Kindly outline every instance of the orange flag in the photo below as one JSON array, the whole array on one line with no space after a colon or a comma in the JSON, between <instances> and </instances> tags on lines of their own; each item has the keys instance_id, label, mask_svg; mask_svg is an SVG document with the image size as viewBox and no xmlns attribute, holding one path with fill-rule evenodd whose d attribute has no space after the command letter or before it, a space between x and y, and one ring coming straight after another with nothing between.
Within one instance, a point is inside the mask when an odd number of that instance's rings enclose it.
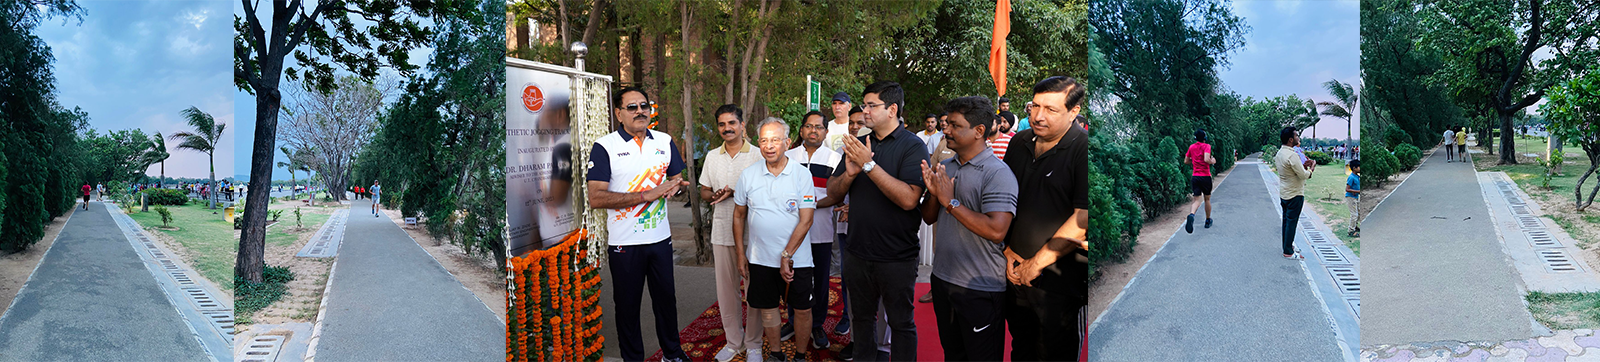
<instances>
[{"instance_id":1,"label":"orange flag","mask_svg":"<svg viewBox=\"0 0 1600 362\"><path fill-rule=\"evenodd\" d=\"M995 83L999 96L1004 96L1006 91L1006 39L1010 30L1009 22L1010 0L998 0L996 7L989 65L989 71Z\"/></svg>"}]
</instances>

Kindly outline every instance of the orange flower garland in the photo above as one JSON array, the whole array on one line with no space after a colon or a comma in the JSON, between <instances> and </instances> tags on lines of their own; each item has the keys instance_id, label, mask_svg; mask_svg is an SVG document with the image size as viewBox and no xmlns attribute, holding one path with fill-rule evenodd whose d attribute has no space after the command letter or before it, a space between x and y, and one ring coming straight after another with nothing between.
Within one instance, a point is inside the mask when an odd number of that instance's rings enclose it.
<instances>
[{"instance_id":1,"label":"orange flower garland","mask_svg":"<svg viewBox=\"0 0 1600 362\"><path fill-rule=\"evenodd\" d=\"M580 229L568 235L558 244L548 249L533 251L519 257L508 257L508 266L511 270L508 304L511 308L507 332L507 362L537 361L599 361L604 339L600 334L602 311L598 304L600 276L597 265L589 264L583 241L588 235L586 231ZM544 320L546 314L550 314L550 320Z\"/></svg>"}]
</instances>

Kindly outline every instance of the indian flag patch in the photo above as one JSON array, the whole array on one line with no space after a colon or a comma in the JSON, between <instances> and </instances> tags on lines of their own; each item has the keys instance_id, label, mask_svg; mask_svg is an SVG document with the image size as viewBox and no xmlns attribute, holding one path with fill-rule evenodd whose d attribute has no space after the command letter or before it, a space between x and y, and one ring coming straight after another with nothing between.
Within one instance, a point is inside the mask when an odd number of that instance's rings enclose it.
<instances>
[{"instance_id":1,"label":"indian flag patch","mask_svg":"<svg viewBox=\"0 0 1600 362\"><path fill-rule=\"evenodd\" d=\"M807 195L803 196L802 201L804 203L815 203L815 199L813 195Z\"/></svg>"}]
</instances>

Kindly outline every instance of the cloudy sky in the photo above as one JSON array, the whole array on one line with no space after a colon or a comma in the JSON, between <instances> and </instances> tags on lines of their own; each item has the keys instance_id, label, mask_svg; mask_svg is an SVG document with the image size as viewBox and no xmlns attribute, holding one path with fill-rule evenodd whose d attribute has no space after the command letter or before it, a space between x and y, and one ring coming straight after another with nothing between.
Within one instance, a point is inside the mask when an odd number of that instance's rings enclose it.
<instances>
[{"instance_id":1,"label":"cloudy sky","mask_svg":"<svg viewBox=\"0 0 1600 362\"><path fill-rule=\"evenodd\" d=\"M1334 101L1321 85L1332 78L1360 89L1359 5L1357 1L1325 1L1236 1L1232 3L1233 13L1245 19L1252 29L1247 36L1245 47L1231 55L1231 67L1221 72L1220 76L1227 86L1237 93L1259 99L1290 94L1319 101ZM1339 118L1326 117L1315 128L1319 138L1343 138L1346 132L1346 122ZM1359 116L1351 129L1359 139Z\"/></svg>"},{"instance_id":2,"label":"cloudy sky","mask_svg":"<svg viewBox=\"0 0 1600 362\"><path fill-rule=\"evenodd\" d=\"M54 19L43 22L35 33L53 49L58 101L65 107L82 107L91 117L90 126L99 131L139 128L148 134L158 132L167 135L190 129L180 112L192 106L210 114L220 123L228 124L215 156L217 175L220 179L232 174L235 129L231 90L231 20L228 15L229 1L79 1L86 12L83 21ZM170 156L166 163L166 176L203 178L208 176L207 157L202 153L173 149L179 142L168 141ZM158 163L146 171L151 175L160 174Z\"/></svg>"},{"instance_id":3,"label":"cloudy sky","mask_svg":"<svg viewBox=\"0 0 1600 362\"><path fill-rule=\"evenodd\" d=\"M240 120L239 130L241 137L234 147L232 162L238 166L231 175L242 180L248 179L251 154L254 143L256 98L252 95L230 86L232 93L232 107L235 117ZM410 62L419 66L425 66L431 58L432 48L413 49L410 53ZM289 180L291 175L286 169L274 167L272 180ZM260 19L271 21L270 9L257 8ZM232 11L237 14L244 14L243 4L233 1ZM274 166L278 162L286 162L287 158L275 150ZM364 27L373 23L358 19L355 24L359 27ZM286 59L286 67L296 66L292 56ZM432 26L431 19L417 19L425 26ZM392 75L397 73L385 68L384 74ZM309 8L315 6L315 2L308 2L304 5ZM270 24L263 24L264 29L270 32ZM288 86L291 84L286 77L283 86ZM309 53L309 48L301 47ZM285 144L280 141L278 145Z\"/></svg>"}]
</instances>

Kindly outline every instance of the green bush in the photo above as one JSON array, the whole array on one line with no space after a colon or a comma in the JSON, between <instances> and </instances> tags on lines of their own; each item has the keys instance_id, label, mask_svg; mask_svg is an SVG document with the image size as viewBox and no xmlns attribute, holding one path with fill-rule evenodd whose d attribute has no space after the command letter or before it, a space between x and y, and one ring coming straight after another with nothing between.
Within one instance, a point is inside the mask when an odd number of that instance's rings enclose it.
<instances>
[{"instance_id":1,"label":"green bush","mask_svg":"<svg viewBox=\"0 0 1600 362\"><path fill-rule=\"evenodd\" d=\"M168 226L173 219L169 209L164 206L158 205L152 208L159 214L164 226Z\"/></svg>"},{"instance_id":2,"label":"green bush","mask_svg":"<svg viewBox=\"0 0 1600 362\"><path fill-rule=\"evenodd\" d=\"M1412 143L1411 136L1406 133L1403 129L1390 123L1385 129L1383 133L1383 138L1385 145L1385 149L1390 149L1404 143Z\"/></svg>"},{"instance_id":3,"label":"green bush","mask_svg":"<svg viewBox=\"0 0 1600 362\"><path fill-rule=\"evenodd\" d=\"M281 210L273 210L268 212L271 220L274 221L278 221L283 213L285 211Z\"/></svg>"},{"instance_id":4,"label":"green bush","mask_svg":"<svg viewBox=\"0 0 1600 362\"><path fill-rule=\"evenodd\" d=\"M150 205L173 205L178 206L185 205L190 201L185 191L174 189L169 189L153 188L142 191L146 198L146 202Z\"/></svg>"},{"instance_id":5,"label":"green bush","mask_svg":"<svg viewBox=\"0 0 1600 362\"><path fill-rule=\"evenodd\" d=\"M1397 167L1399 171L1411 170L1417 167L1421 161L1421 150L1414 146L1409 144L1402 144L1395 147L1393 155L1398 162Z\"/></svg>"},{"instance_id":6,"label":"green bush","mask_svg":"<svg viewBox=\"0 0 1600 362\"><path fill-rule=\"evenodd\" d=\"M254 283L246 280L241 276L235 276L235 310L238 314L247 315L263 309L281 298L287 291L286 283L293 280L296 276L288 268L268 265L263 268L263 283Z\"/></svg>"},{"instance_id":7,"label":"green bush","mask_svg":"<svg viewBox=\"0 0 1600 362\"><path fill-rule=\"evenodd\" d=\"M1262 152L1261 159L1264 160L1270 160L1275 157L1276 153L1278 152L1279 146L1277 145L1262 145L1260 151Z\"/></svg>"},{"instance_id":8,"label":"green bush","mask_svg":"<svg viewBox=\"0 0 1600 362\"><path fill-rule=\"evenodd\" d=\"M1306 154L1307 157L1315 161L1317 165L1326 165L1334 162L1333 157L1324 152L1316 151L1307 151Z\"/></svg>"}]
</instances>

